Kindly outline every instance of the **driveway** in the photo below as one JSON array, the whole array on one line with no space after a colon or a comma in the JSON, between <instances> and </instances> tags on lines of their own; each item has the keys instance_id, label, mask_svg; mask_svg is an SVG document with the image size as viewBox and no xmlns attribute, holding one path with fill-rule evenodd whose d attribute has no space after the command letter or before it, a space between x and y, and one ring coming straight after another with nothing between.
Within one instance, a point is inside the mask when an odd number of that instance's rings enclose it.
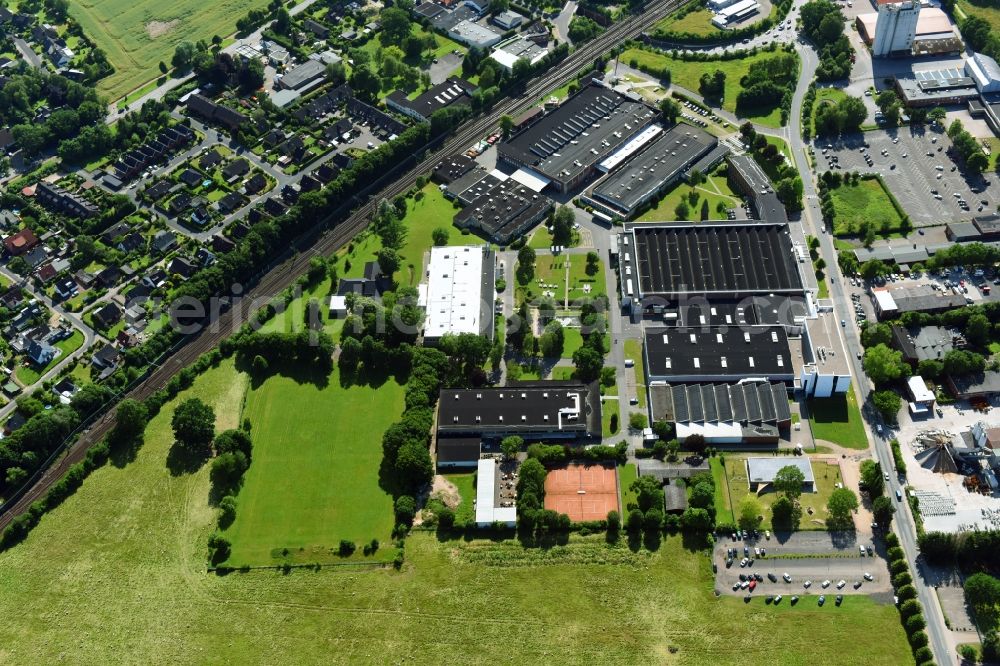
<instances>
[{"instance_id":1,"label":"driveway","mask_svg":"<svg viewBox=\"0 0 1000 666\"><path fill-rule=\"evenodd\" d=\"M432 85L437 85L445 81L454 72L461 67L463 59L463 55L453 53L449 53L439 58L437 62L431 64L428 69Z\"/></svg>"}]
</instances>

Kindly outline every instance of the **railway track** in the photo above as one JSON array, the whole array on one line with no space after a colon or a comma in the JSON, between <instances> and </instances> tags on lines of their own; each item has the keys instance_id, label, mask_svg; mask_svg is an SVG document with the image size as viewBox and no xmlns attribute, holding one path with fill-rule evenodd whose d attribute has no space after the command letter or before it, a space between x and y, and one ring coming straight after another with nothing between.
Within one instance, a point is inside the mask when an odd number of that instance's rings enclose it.
<instances>
[{"instance_id":1,"label":"railway track","mask_svg":"<svg viewBox=\"0 0 1000 666\"><path fill-rule=\"evenodd\" d=\"M383 178L394 178L390 184L367 194L368 198L340 223L316 236L315 230L301 236L296 245L309 244L308 248L271 268L241 298L243 303L221 314L215 324L192 336L182 347L151 372L137 385L122 397L142 400L164 387L173 375L219 344L254 314L248 306L252 302L265 302L283 291L308 270L310 259L315 255L329 255L344 246L366 227L380 200L394 198L412 187L417 177L430 171L443 154L465 149L497 127L501 115L512 115L531 106L546 93L573 78L582 68L627 40L634 38L670 12L692 0L654 0L646 4L644 12L614 25L592 41L583 45L537 79L530 81L519 98L507 98L495 105L491 111L462 126L455 134L443 141L435 152L398 175L392 172ZM0 531L37 500L75 464L82 461L90 447L104 437L114 425L113 410L109 410L77 438L56 461L47 468L19 498L0 507ZM315 229L324 229L341 213L339 209L319 223Z\"/></svg>"}]
</instances>

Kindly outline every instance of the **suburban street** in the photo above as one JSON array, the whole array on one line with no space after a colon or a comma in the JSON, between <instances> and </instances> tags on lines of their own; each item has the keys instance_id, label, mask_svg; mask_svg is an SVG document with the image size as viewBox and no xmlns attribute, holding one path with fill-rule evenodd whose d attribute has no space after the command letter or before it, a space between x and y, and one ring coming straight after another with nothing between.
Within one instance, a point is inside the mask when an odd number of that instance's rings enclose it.
<instances>
[{"instance_id":1,"label":"suburban street","mask_svg":"<svg viewBox=\"0 0 1000 666\"><path fill-rule=\"evenodd\" d=\"M31 280L25 280L21 277L11 272L4 266L0 268L0 274L15 284L19 284L25 291L42 304L67 321L84 335L83 344L75 351L63 357L59 358L58 362L47 371L33 384L23 389L22 396L30 395L37 387L54 378L61 372L64 367L74 359L82 357L95 343L97 336L93 329L86 325L78 315L68 312L53 302L47 295L34 289ZM14 400L0 408L0 422L4 421L16 410L17 404Z\"/></svg>"}]
</instances>

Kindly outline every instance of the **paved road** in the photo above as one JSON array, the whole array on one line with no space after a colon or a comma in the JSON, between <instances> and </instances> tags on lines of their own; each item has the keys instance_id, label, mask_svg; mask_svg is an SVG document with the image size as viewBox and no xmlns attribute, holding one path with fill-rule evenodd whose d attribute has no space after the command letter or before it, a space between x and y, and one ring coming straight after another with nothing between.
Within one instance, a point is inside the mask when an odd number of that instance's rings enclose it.
<instances>
[{"instance_id":1,"label":"paved road","mask_svg":"<svg viewBox=\"0 0 1000 666\"><path fill-rule=\"evenodd\" d=\"M832 236L824 232L819 200L809 166L805 145L801 138L801 115L802 101L809 83L814 77L817 64L816 54L810 45L799 45L797 50L802 58L802 72L794 95L787 135L796 165L803 181L805 200L802 223L808 232L820 239L820 251L830 270L830 294L837 318L853 323L853 307L840 275ZM874 451L884 466L891 465L891 452L887 441L874 435L872 425L878 420L869 404L871 385L857 356L862 348L857 328L851 325L837 329L845 346L855 381L852 386L865 417L865 429L870 442L874 442ZM958 663L936 594L916 569L914 573L914 583L928 622L927 631L936 661L941 665ZM905 502L898 504L894 530L898 535L908 561L917 563L919 556L913 519L908 506ZM887 485L887 492L891 498L904 485L892 474Z\"/></svg>"},{"instance_id":2,"label":"paved road","mask_svg":"<svg viewBox=\"0 0 1000 666\"><path fill-rule=\"evenodd\" d=\"M29 280L24 280L19 276L10 272L6 267L0 267L0 273L14 284L20 284L22 288L34 298L67 321L84 335L84 340L81 346L73 352L63 357L50 369L46 372L33 384L23 389L22 395L29 395L45 382L55 378L69 362L84 355L93 345L97 338L96 333L76 315L67 311L55 303L43 292L36 291ZM16 402L12 401L0 409L0 424L16 410Z\"/></svg>"},{"instance_id":3,"label":"paved road","mask_svg":"<svg viewBox=\"0 0 1000 666\"><path fill-rule=\"evenodd\" d=\"M564 6L553 22L555 36L557 40L564 41L571 44L572 43L569 37L569 25L577 9L577 2L570 0Z\"/></svg>"}]
</instances>

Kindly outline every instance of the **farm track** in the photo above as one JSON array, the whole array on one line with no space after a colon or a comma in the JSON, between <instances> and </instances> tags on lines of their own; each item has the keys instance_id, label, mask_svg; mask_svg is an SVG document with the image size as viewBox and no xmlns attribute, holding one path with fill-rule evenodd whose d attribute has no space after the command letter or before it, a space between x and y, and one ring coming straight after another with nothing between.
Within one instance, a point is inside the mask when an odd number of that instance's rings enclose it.
<instances>
[{"instance_id":1,"label":"farm track","mask_svg":"<svg viewBox=\"0 0 1000 666\"><path fill-rule=\"evenodd\" d=\"M418 175L429 172L442 154L464 149L496 127L502 115L512 115L534 104L540 97L572 79L583 68L624 41L634 38L667 14L691 0L654 0L646 5L644 12L612 26L600 36L582 46L539 78L530 82L521 97L504 99L489 113L462 126L457 133L440 142L436 151L403 173L395 173L407 165L403 163L380 180L393 179L390 185L366 193L367 200L348 217L331 229L325 229L343 208L337 209L294 243L301 251L271 268L242 297L239 305L228 310L201 332L189 336L184 345L123 397L143 400L167 385L173 375L216 346L255 314L243 304L265 302L277 295L308 270L311 256L331 254L344 246L366 227L379 201L384 198L391 199L412 187ZM114 426L114 414L110 410L96 421L13 503L0 507L0 531L41 497L65 474L69 467L81 461L93 444L100 441Z\"/></svg>"}]
</instances>

